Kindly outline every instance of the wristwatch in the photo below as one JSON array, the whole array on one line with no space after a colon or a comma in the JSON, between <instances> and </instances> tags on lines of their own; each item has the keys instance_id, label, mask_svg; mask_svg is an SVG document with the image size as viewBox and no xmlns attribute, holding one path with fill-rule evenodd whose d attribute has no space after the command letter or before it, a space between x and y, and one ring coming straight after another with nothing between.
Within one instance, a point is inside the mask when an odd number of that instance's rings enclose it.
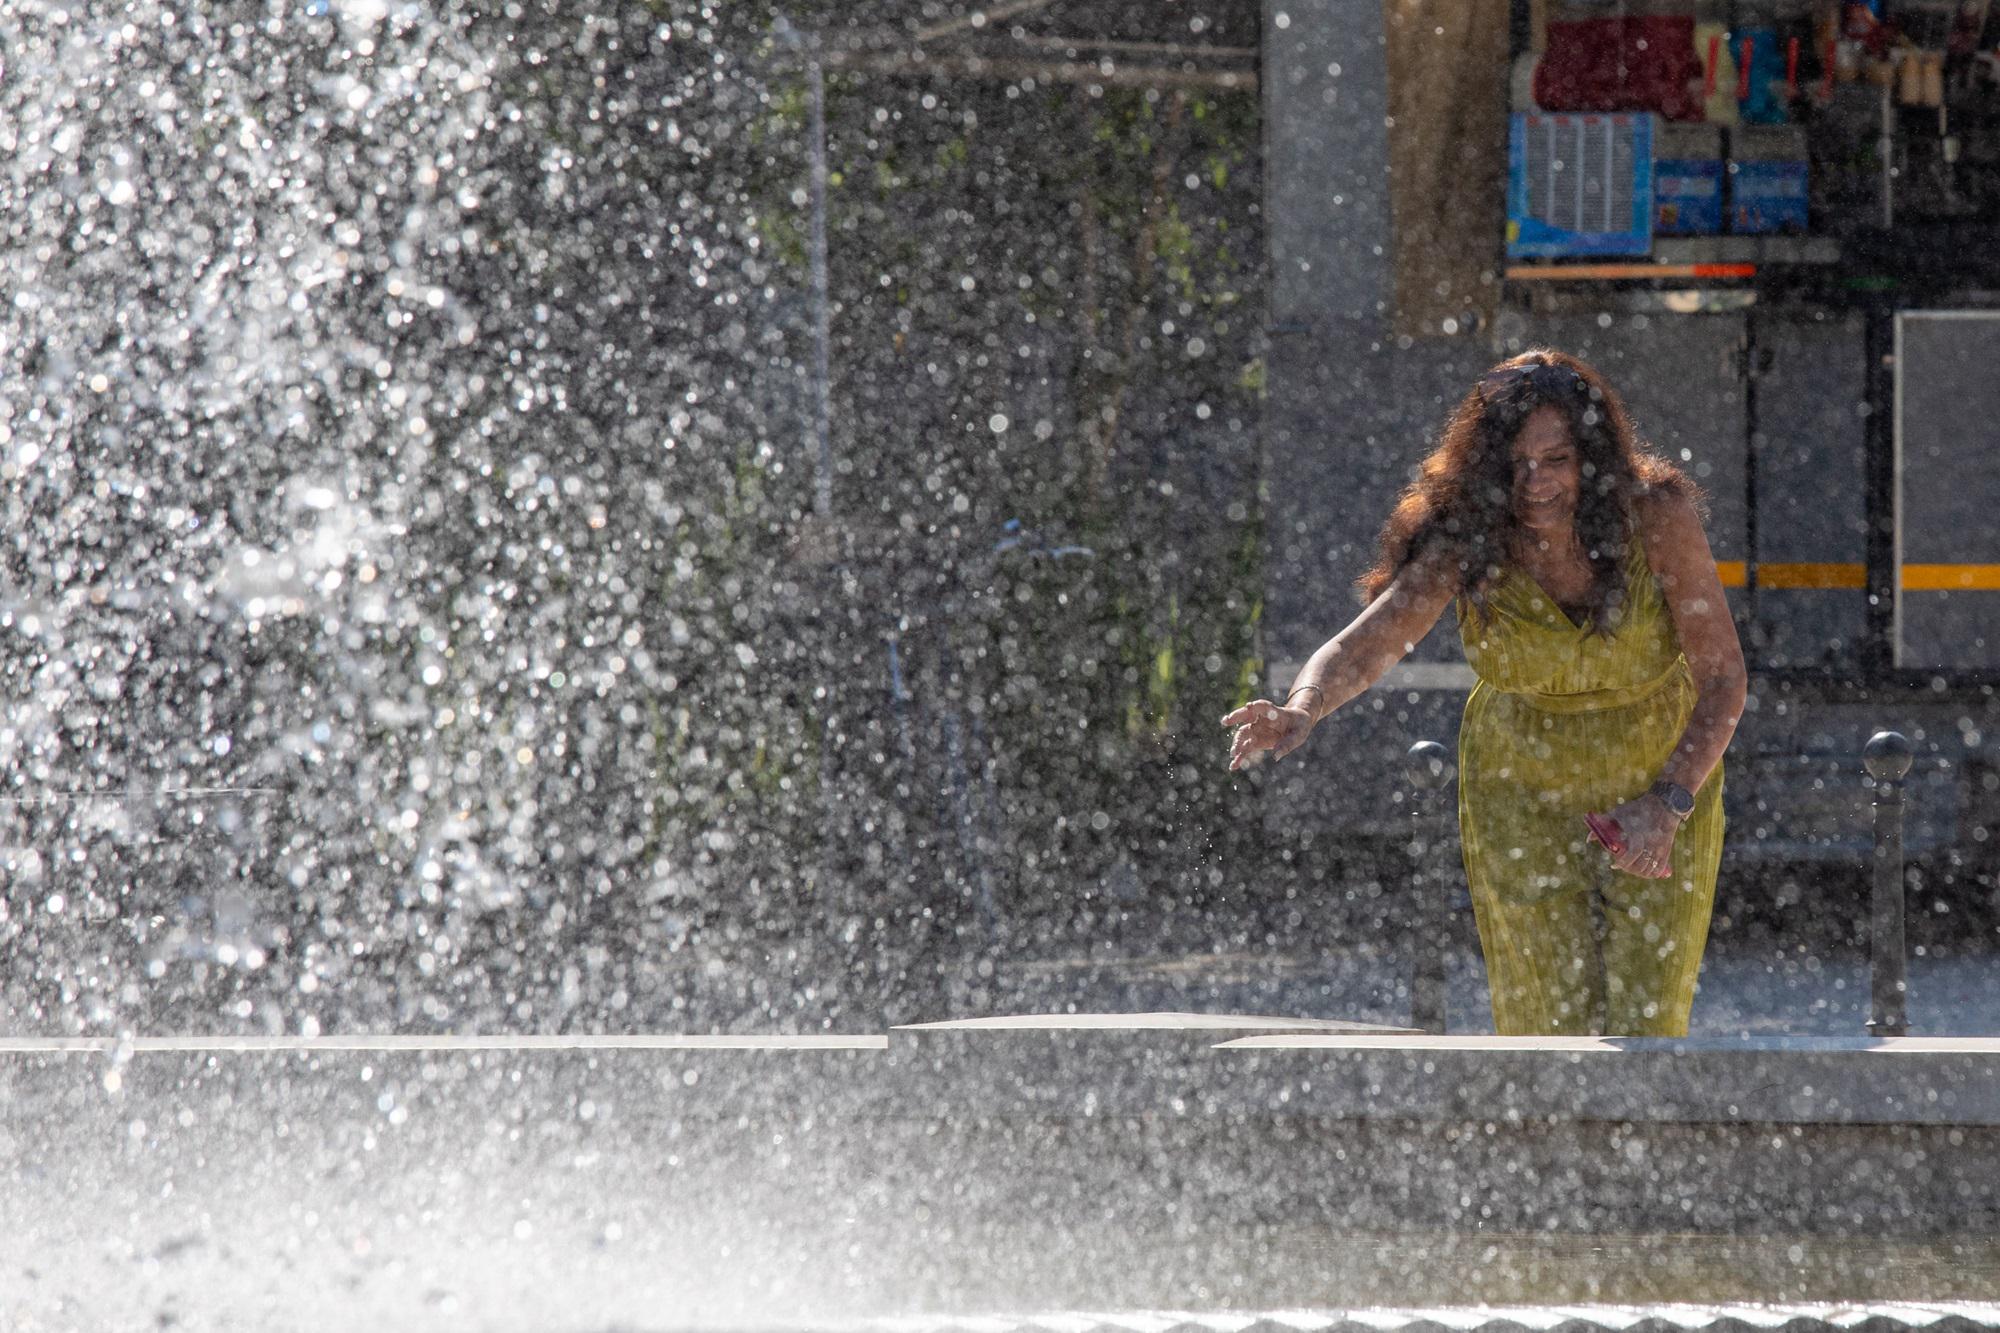
<instances>
[{"instance_id":1,"label":"wristwatch","mask_svg":"<svg viewBox=\"0 0 2000 1333\"><path fill-rule=\"evenodd\" d=\"M1662 780L1654 783L1648 790L1648 794L1661 800L1680 822L1685 822L1691 815L1694 808L1694 797L1686 788L1674 783Z\"/></svg>"}]
</instances>

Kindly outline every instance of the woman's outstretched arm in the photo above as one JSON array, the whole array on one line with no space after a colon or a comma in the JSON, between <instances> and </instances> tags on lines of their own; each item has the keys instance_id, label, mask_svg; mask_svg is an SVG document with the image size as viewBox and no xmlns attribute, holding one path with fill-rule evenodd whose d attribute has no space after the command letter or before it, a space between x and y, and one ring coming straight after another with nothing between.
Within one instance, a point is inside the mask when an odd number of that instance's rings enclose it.
<instances>
[{"instance_id":1,"label":"woman's outstretched arm","mask_svg":"<svg viewBox=\"0 0 2000 1333\"><path fill-rule=\"evenodd\" d=\"M1433 555L1412 560L1350 624L1319 648L1300 670L1283 703L1256 698L1223 717L1222 725L1239 729L1232 745L1230 767L1235 770L1264 750L1281 759L1302 744L1316 723L1369 688L1428 633L1459 590L1460 576L1455 564Z\"/></svg>"}]
</instances>

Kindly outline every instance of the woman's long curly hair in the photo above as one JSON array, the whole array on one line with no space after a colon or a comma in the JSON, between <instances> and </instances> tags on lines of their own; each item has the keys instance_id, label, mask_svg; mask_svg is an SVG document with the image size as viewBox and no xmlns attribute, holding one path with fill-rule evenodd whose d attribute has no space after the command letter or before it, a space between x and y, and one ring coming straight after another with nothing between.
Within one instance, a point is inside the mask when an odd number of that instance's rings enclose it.
<instances>
[{"instance_id":1,"label":"woman's long curly hair","mask_svg":"<svg viewBox=\"0 0 2000 1333\"><path fill-rule=\"evenodd\" d=\"M1641 441L1620 398L1600 373L1578 358L1549 349L1535 349L1497 364L1462 400L1447 421L1440 440L1402 496L1381 532L1379 561L1357 583L1371 602L1412 559L1435 555L1458 569L1461 606L1477 624L1483 623L1492 586L1511 562L1516 540L1526 532L1513 513L1513 443L1528 415L1543 405L1555 405L1567 419L1582 478L1574 524L1595 576L1588 610L1596 633L1609 634L1621 617L1627 594L1625 570L1637 501L1650 493L1666 491L1702 505L1701 490L1681 469L1654 454Z\"/></svg>"}]
</instances>

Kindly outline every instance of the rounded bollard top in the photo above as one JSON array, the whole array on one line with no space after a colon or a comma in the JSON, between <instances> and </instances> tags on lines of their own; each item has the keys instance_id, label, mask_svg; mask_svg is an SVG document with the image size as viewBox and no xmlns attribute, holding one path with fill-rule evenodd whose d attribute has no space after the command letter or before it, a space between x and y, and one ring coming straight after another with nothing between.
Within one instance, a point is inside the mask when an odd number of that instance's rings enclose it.
<instances>
[{"instance_id":1,"label":"rounded bollard top","mask_svg":"<svg viewBox=\"0 0 2000 1333\"><path fill-rule=\"evenodd\" d=\"M1419 741L1411 746L1406 754L1405 769L1406 778L1412 786L1420 790L1441 788L1455 777L1455 767L1450 752L1440 743L1433 741Z\"/></svg>"},{"instance_id":2,"label":"rounded bollard top","mask_svg":"<svg viewBox=\"0 0 2000 1333\"><path fill-rule=\"evenodd\" d=\"M1908 739L1898 732L1885 730L1875 733L1865 745L1863 755L1864 765L1869 775L1877 781L1898 781L1907 775L1912 765L1913 748Z\"/></svg>"}]
</instances>

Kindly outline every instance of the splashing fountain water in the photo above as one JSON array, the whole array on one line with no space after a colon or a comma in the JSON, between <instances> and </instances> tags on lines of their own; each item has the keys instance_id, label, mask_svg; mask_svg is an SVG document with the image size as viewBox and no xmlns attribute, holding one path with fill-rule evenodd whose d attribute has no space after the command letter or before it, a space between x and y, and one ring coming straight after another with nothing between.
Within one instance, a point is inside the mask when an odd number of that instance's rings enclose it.
<instances>
[{"instance_id":1,"label":"splashing fountain water","mask_svg":"<svg viewBox=\"0 0 2000 1333\"><path fill-rule=\"evenodd\" d=\"M1080 349L1087 425L1158 406L1136 370L1164 355L1196 368L1205 431L1241 450L1243 421L1209 410L1232 395L1230 258L1204 252L1197 190L1093 251L1031 257L1020 249L1042 212L1074 213L1073 191L982 219L984 255L967 242L972 200L919 225L910 204L1016 179L1002 148L1035 125L988 126L981 91L840 85L832 151L843 444L824 449L823 269L800 263L812 134L777 14L692 5L600 14L363 3L270 6L251 13L144 3L105 9L45 3L11 10L6 98L6 564L8 845L65 871L67 912L22 909L7 925L41 972L11 980L16 1022L39 1028L633 1024L831 1022L847 975L868 1018L956 987L923 971L969 969L982 927L955 855L901 883L875 860L826 855L901 828L930 856L964 812L925 807L931 746L899 774L880 744L884 588L928 624L940 612L909 574L973 569L937 689L972 702L966 723L987 738L977 783L1005 787L1008 827L1091 827L1092 791L1162 737L1174 765L1183 672L1172 643L1252 600L1230 581L1129 564L1081 577L989 562L979 545L1013 501L1074 546L1101 542L1114 485L1246 487L1162 443L1146 458L1063 444L1064 290L1087 282L1086 333L1124 349ZM1095 700L1101 763L1012 731L1020 710L994 706L997 667ZM1095 100L1069 97L1133 184L1157 189L1151 148L1107 135ZM1097 855L1081 846L1004 889L1016 915ZM187 951L226 899L258 949ZM1172 146L1232 166L1214 106ZM1117 267L1123 245L1166 256L1178 293ZM917 174L877 141L890 124L936 161ZM855 224L887 210L916 229L855 244ZM1103 639L1082 655L1045 637L1067 618ZM1199 669L1219 702L1239 672L1224 654ZM928 380L947 411L907 411L901 387ZM1156 98L1106 102L1140 136ZM1233 516L1201 541L1239 542L1249 510L1218 502ZM1177 501L1132 511L1198 533ZM976 132L1003 156L967 159ZM872 156L875 190L846 175Z\"/></svg>"},{"instance_id":2,"label":"splashing fountain water","mask_svg":"<svg viewBox=\"0 0 2000 1333\"><path fill-rule=\"evenodd\" d=\"M409 5L345 4L232 15L170 5L17 7L9 16L7 413L11 710L4 750L16 794L81 793L68 807L15 807L29 823L7 839L71 868L69 899L127 924L128 944L89 968L65 956L62 913L16 918L49 990L16 986L16 1015L44 1026L214 1018L223 993L266 1030L314 1017L321 1023L549 1023L578 997L550 960L599 957L583 944L613 902L658 928L685 894L698 848L664 837L659 750L723 744L676 706L679 682L759 660L725 599L748 567L687 598L721 516L693 503L710 477L766 468L735 442L760 434L709 362L731 362L744 346L760 263L708 175L707 113L750 92L737 71L705 70L715 34L693 22L634 24L592 16L511 23ZM284 942L260 977L245 962L182 990L180 968L131 994L138 947L183 916L175 901L235 894ZM586 979L608 1017L647 985L623 961ZM52 1000L54 987L88 990L108 1007L96 1013ZM131 835L134 806L161 807L150 836Z\"/></svg>"}]
</instances>

